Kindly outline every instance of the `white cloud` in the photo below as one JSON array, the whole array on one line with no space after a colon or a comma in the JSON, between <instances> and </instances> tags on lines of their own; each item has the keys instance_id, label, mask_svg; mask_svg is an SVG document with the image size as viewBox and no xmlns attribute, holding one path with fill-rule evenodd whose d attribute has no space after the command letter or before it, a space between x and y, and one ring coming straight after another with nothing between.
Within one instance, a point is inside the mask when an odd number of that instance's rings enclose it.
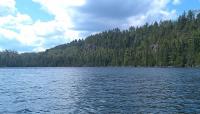
<instances>
[{"instance_id":1,"label":"white cloud","mask_svg":"<svg viewBox=\"0 0 200 114\"><path fill-rule=\"evenodd\" d=\"M35 47L41 46L45 46L43 45L47 42L54 42L51 40L56 40L60 38L67 40L67 37L64 35L62 26L57 25L58 23L54 21L50 21L46 22L37 21L33 23L27 23L29 19L25 21L19 20L16 16L15 19L11 16L13 18L6 18L10 20L5 21L5 23L1 23L0 34L1 35L5 38L18 40L21 44L28 46L37 46ZM55 39L55 36L57 36L57 39ZM0 19L1 21L1 17Z\"/></svg>"},{"instance_id":2,"label":"white cloud","mask_svg":"<svg viewBox=\"0 0 200 114\"><path fill-rule=\"evenodd\" d=\"M13 31L6 29L0 28L0 36L3 37L10 39L13 39L17 37L17 33Z\"/></svg>"},{"instance_id":3,"label":"white cloud","mask_svg":"<svg viewBox=\"0 0 200 114\"><path fill-rule=\"evenodd\" d=\"M22 33L26 31L20 28L24 28L24 27L32 24L33 23L31 18L30 16L26 14L22 14L19 12L17 10L15 6L15 0L1 0L0 5L0 9L4 9L2 10L1 10L3 13L3 15L0 15L0 36L1 36L0 40L4 40L5 42L6 38L8 41L12 40L20 42L21 44L18 45L25 44L29 45L27 44L29 43L30 45L31 40L26 38L22 37L23 35ZM1 45L6 45L4 44L0 44ZM11 45L10 45L11 47L13 46Z\"/></svg>"},{"instance_id":4,"label":"white cloud","mask_svg":"<svg viewBox=\"0 0 200 114\"><path fill-rule=\"evenodd\" d=\"M85 1L86 0L55 0L57 1L53 0L33 0L33 1L38 3L41 4L42 8L42 9L55 16L55 20L60 24L63 25L65 25L65 28L68 29L72 28L73 26L71 19L71 15L72 16L74 12L73 7L75 7L79 6L84 5Z\"/></svg>"},{"instance_id":5,"label":"white cloud","mask_svg":"<svg viewBox=\"0 0 200 114\"><path fill-rule=\"evenodd\" d=\"M33 23L31 17L27 15L18 13L17 14L11 15L11 14L6 16L0 17L0 35L4 36L4 38L12 39L16 39L17 40L23 44L25 45L29 45L33 44L34 38L35 40L35 35L32 31L32 25Z\"/></svg>"},{"instance_id":6,"label":"white cloud","mask_svg":"<svg viewBox=\"0 0 200 114\"><path fill-rule=\"evenodd\" d=\"M59 44L68 42L78 37L78 32L69 29L73 26L71 26L71 22L69 22L69 17L66 13L65 15L66 10L61 10L59 5L57 11L56 9L54 13L59 15L55 15L55 17L59 17L63 15L65 17L49 21L44 22L39 20L34 22L33 21L30 16L26 14L22 14L16 10L15 5L15 1L13 0L3 0L3 1L0 8L4 8L6 7L11 11L16 11L14 12L3 12L7 15L0 15L0 37L1 35L0 41L3 40L9 39L13 40L17 40L20 44L18 45L23 45L29 47L36 47L32 50L35 51L41 51L45 49ZM52 11L52 10L54 3L50 2L48 2L52 7L48 10ZM76 5L76 2L70 2L69 6L74 5ZM60 11L61 11L61 14L55 12ZM62 5L60 0L60 4L57 4L62 6ZM8 4L9 1L12 4ZM0 44L0 45L4 45L2 44Z\"/></svg>"},{"instance_id":7,"label":"white cloud","mask_svg":"<svg viewBox=\"0 0 200 114\"><path fill-rule=\"evenodd\" d=\"M146 12L146 13L139 15L134 16L129 18L128 21L129 19L129 26L132 25L136 26L140 26L146 23L147 22L151 24L152 23L156 21L167 20L171 19L175 19L177 16L176 10L168 10L167 7L168 4L175 1L177 2L177 0L169 1L171 0L153 0L151 5L151 9Z\"/></svg>"},{"instance_id":8,"label":"white cloud","mask_svg":"<svg viewBox=\"0 0 200 114\"><path fill-rule=\"evenodd\" d=\"M174 5L179 5L181 2L181 0L173 0L172 3Z\"/></svg>"},{"instance_id":9,"label":"white cloud","mask_svg":"<svg viewBox=\"0 0 200 114\"><path fill-rule=\"evenodd\" d=\"M45 48L43 47L37 47L32 50L35 52L40 52L45 51Z\"/></svg>"},{"instance_id":10,"label":"white cloud","mask_svg":"<svg viewBox=\"0 0 200 114\"><path fill-rule=\"evenodd\" d=\"M30 16L25 14L17 13L15 15L11 15L11 14L6 16L0 17L0 27L3 28L15 30L19 29L20 27L28 24L32 24L32 20Z\"/></svg>"},{"instance_id":11,"label":"white cloud","mask_svg":"<svg viewBox=\"0 0 200 114\"><path fill-rule=\"evenodd\" d=\"M5 15L9 13L14 13L16 11L15 4L16 4L15 0L1 0L0 5L0 16Z\"/></svg>"}]
</instances>

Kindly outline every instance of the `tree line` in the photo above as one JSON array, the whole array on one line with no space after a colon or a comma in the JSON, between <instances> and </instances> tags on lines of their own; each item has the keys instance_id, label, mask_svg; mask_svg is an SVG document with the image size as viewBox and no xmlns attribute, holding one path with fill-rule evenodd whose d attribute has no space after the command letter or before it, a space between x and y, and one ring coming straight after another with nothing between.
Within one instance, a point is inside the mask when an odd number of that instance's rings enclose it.
<instances>
[{"instance_id":1,"label":"tree line","mask_svg":"<svg viewBox=\"0 0 200 114\"><path fill-rule=\"evenodd\" d=\"M153 24L146 24L140 27L131 27L126 30L121 30L117 28L112 30L104 31L104 32L89 36L84 40L75 40L69 43L57 46L53 48L49 49L44 52L36 53L24 53L20 54L14 51L7 50L0 52L0 67L39 67L76 66L142 66L149 66L147 67L156 66L165 66L188 67L200 66L200 13L197 14L192 11L188 11L187 13L185 12L175 20L170 20L158 22L154 22Z\"/></svg>"}]
</instances>

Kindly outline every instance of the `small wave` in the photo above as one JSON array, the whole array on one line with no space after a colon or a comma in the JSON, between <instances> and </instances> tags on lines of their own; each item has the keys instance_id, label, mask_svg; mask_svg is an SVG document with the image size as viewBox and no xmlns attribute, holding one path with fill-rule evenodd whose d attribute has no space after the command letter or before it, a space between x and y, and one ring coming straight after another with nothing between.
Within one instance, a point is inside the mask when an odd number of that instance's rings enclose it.
<instances>
[{"instance_id":1,"label":"small wave","mask_svg":"<svg viewBox=\"0 0 200 114\"><path fill-rule=\"evenodd\" d=\"M17 103L22 103L27 101L25 100L21 99L23 100L16 100L12 102L16 104Z\"/></svg>"},{"instance_id":2,"label":"small wave","mask_svg":"<svg viewBox=\"0 0 200 114\"><path fill-rule=\"evenodd\" d=\"M25 114L33 112L29 109L26 108L24 109L19 110L15 113L20 114Z\"/></svg>"}]
</instances>

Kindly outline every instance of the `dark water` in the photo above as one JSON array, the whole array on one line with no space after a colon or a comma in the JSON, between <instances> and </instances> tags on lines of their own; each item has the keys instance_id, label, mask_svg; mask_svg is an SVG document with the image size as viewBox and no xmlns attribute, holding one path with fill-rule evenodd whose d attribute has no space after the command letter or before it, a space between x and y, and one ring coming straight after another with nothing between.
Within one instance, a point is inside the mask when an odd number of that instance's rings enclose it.
<instances>
[{"instance_id":1,"label":"dark water","mask_svg":"<svg viewBox=\"0 0 200 114\"><path fill-rule=\"evenodd\" d=\"M95 113L112 114L118 113L122 114L141 113L173 113L200 113L200 69L172 68L14 68L10 69L4 68L0 70L0 114L33 114L37 113L46 114L52 114L81 113L85 114L90 113Z\"/></svg>"}]
</instances>

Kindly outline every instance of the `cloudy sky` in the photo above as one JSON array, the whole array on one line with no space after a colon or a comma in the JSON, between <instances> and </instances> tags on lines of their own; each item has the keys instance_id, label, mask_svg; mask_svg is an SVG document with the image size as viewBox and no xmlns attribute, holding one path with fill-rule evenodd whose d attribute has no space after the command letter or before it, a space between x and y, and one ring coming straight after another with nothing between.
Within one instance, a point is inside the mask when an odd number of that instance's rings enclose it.
<instances>
[{"instance_id":1,"label":"cloudy sky","mask_svg":"<svg viewBox=\"0 0 200 114\"><path fill-rule=\"evenodd\" d=\"M170 19L175 19L179 15L185 10L186 11L190 9L194 10L200 8L200 0L0 0L0 50L8 49L17 51L22 52L29 52L34 51L36 52L45 50L45 49L53 47L57 45L69 42L75 39L84 38L89 35L95 33L106 30L118 27L118 28L125 29L131 26L138 26L142 25L147 22L151 23L155 21Z\"/></svg>"}]
</instances>

